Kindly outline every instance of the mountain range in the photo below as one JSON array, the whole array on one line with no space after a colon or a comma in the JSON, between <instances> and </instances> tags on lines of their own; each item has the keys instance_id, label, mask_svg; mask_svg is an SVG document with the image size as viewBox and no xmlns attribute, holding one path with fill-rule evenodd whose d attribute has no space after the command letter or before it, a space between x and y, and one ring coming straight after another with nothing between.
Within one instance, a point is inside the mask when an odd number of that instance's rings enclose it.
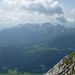
<instances>
[{"instance_id":1,"label":"mountain range","mask_svg":"<svg viewBox=\"0 0 75 75\"><path fill-rule=\"evenodd\" d=\"M64 26L59 24L55 25L50 24L52 23L45 22L47 23L39 24L33 24L29 23L25 24L20 24L16 26L11 28L7 28L0 30L0 73L8 73L9 69L13 71L15 69L17 69L17 72L20 73L28 72L35 73L44 73L46 72L51 68L60 60L65 56L75 51L75 28L67 28Z\"/></svg>"}]
</instances>

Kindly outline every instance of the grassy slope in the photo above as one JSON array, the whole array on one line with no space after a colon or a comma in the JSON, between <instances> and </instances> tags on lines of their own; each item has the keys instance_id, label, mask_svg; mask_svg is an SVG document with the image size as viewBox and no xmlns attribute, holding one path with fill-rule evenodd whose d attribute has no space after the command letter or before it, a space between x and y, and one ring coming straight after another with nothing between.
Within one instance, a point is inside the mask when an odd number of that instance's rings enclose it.
<instances>
[{"instance_id":1,"label":"grassy slope","mask_svg":"<svg viewBox=\"0 0 75 75\"><path fill-rule=\"evenodd\" d=\"M16 74L19 75L44 75L42 74L30 73L25 72L24 74ZM1 75L13 75L11 74L0 74Z\"/></svg>"}]
</instances>

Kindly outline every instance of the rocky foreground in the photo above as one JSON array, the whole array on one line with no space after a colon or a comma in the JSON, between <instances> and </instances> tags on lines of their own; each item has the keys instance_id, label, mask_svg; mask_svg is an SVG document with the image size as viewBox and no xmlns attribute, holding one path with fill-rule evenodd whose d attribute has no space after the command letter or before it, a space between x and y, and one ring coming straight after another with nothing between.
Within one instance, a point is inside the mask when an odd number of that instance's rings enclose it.
<instances>
[{"instance_id":1,"label":"rocky foreground","mask_svg":"<svg viewBox=\"0 0 75 75\"><path fill-rule=\"evenodd\" d=\"M43 75L75 75L75 52L71 54L66 56L60 61L51 69L46 73Z\"/></svg>"}]
</instances>

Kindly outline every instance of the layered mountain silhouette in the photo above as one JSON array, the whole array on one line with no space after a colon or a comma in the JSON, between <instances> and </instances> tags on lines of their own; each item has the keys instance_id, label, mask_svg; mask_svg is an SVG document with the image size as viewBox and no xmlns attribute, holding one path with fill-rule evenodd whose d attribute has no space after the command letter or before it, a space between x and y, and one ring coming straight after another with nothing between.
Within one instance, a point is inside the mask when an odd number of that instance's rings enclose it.
<instances>
[{"instance_id":1,"label":"layered mountain silhouette","mask_svg":"<svg viewBox=\"0 0 75 75\"><path fill-rule=\"evenodd\" d=\"M17 69L18 73L30 72L33 73L44 73L46 72L51 68L60 60L65 56L75 51L75 28L67 28L64 26L59 24L57 25L51 25L53 24L46 22L48 23L38 24L33 24L29 23L25 24L20 24L16 26L11 28L7 28L0 30L0 73L7 73L10 68L13 72L14 69Z\"/></svg>"},{"instance_id":2,"label":"layered mountain silhouette","mask_svg":"<svg viewBox=\"0 0 75 75\"><path fill-rule=\"evenodd\" d=\"M65 26L59 25L61 24L55 25L55 26L50 23L43 23L42 25L36 24L26 23L28 24L19 24L19 25L12 28L8 28L1 30L0 31L0 45L9 45L24 44L32 44L33 43L34 44L42 42L48 41L50 45L68 45L66 44L71 45L72 44L73 46L75 39L74 41L75 35L75 28L66 28Z\"/></svg>"}]
</instances>

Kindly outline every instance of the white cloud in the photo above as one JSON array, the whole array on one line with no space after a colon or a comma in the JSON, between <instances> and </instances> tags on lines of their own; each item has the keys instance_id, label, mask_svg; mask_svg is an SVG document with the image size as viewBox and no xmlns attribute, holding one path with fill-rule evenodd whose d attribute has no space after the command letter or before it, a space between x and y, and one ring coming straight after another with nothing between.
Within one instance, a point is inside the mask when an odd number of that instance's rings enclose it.
<instances>
[{"instance_id":1,"label":"white cloud","mask_svg":"<svg viewBox=\"0 0 75 75\"><path fill-rule=\"evenodd\" d=\"M19 19L15 16L14 15L11 11L11 13L9 12L3 11L5 10L0 9L0 21L20 21L20 19Z\"/></svg>"},{"instance_id":2,"label":"white cloud","mask_svg":"<svg viewBox=\"0 0 75 75\"><path fill-rule=\"evenodd\" d=\"M0 18L0 22L2 19L2 21L6 20L4 21L20 21L23 22L21 21L30 22L35 22L33 21L38 22L51 21L51 22L59 20L57 21L61 22L66 23L74 21L75 20L65 17L62 5L56 1L50 0L2 0L1 4L0 5L5 8L4 9L3 12L1 9L0 11L0 15L1 13ZM11 10L10 12L9 10L10 8ZM5 9L7 8L8 10Z\"/></svg>"},{"instance_id":3,"label":"white cloud","mask_svg":"<svg viewBox=\"0 0 75 75\"><path fill-rule=\"evenodd\" d=\"M62 7L57 1L49 0L2 0L1 5L1 6L6 8L9 10L7 11L6 9L7 12L4 11L3 13L4 13L0 20L8 20L6 21L12 20L10 21L14 20L13 21L15 20L20 21L25 21L23 20L27 21L28 19L32 21L32 19L30 19L32 16L33 20L40 20L44 21L49 19L50 20L52 19L50 17L56 14L61 14L59 15L63 14ZM9 11L10 8L12 11ZM48 17L45 17L46 16Z\"/></svg>"},{"instance_id":4,"label":"white cloud","mask_svg":"<svg viewBox=\"0 0 75 75\"><path fill-rule=\"evenodd\" d=\"M65 23L69 22L68 21L66 17L63 16L65 15L55 15L55 18L59 21Z\"/></svg>"},{"instance_id":5,"label":"white cloud","mask_svg":"<svg viewBox=\"0 0 75 75\"><path fill-rule=\"evenodd\" d=\"M24 8L22 9L27 10L31 11L36 12L47 15L61 14L63 14L62 7L57 1L47 0L3 0L1 4L7 7L12 7L13 8L14 6L14 9L22 7L20 8Z\"/></svg>"},{"instance_id":6,"label":"white cloud","mask_svg":"<svg viewBox=\"0 0 75 75\"><path fill-rule=\"evenodd\" d=\"M0 9L0 13L3 13L2 9Z\"/></svg>"},{"instance_id":7,"label":"white cloud","mask_svg":"<svg viewBox=\"0 0 75 75\"><path fill-rule=\"evenodd\" d=\"M14 7L18 5L18 0L2 0L1 5L8 7Z\"/></svg>"},{"instance_id":8,"label":"white cloud","mask_svg":"<svg viewBox=\"0 0 75 75\"><path fill-rule=\"evenodd\" d=\"M63 15L54 15L54 16L59 22L66 23L70 23L75 22L75 19L67 17Z\"/></svg>"},{"instance_id":9,"label":"white cloud","mask_svg":"<svg viewBox=\"0 0 75 75\"><path fill-rule=\"evenodd\" d=\"M67 21L73 23L71 22L75 22L75 19L67 18Z\"/></svg>"},{"instance_id":10,"label":"white cloud","mask_svg":"<svg viewBox=\"0 0 75 75\"><path fill-rule=\"evenodd\" d=\"M34 0L36 1L31 2L33 1L27 2L21 2L20 4L24 10L32 11L33 12L37 12L41 14L47 15L48 16L56 14L63 14L62 7L57 1L53 2L52 0Z\"/></svg>"},{"instance_id":11,"label":"white cloud","mask_svg":"<svg viewBox=\"0 0 75 75\"><path fill-rule=\"evenodd\" d=\"M75 9L74 9L70 12L73 14L75 14Z\"/></svg>"}]
</instances>

